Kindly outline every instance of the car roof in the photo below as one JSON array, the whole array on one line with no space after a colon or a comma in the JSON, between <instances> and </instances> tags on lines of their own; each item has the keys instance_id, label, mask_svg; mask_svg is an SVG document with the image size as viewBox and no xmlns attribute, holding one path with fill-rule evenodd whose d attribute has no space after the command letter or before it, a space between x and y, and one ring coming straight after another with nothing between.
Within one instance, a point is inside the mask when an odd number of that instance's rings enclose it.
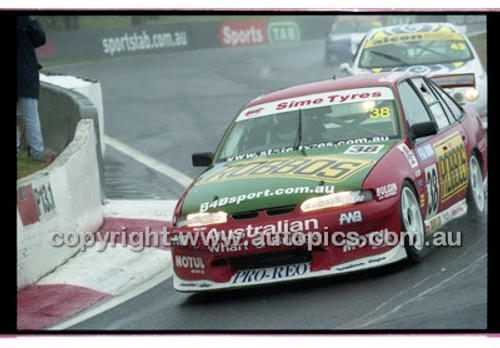
<instances>
[{"instance_id":1,"label":"car roof","mask_svg":"<svg viewBox=\"0 0 500 348\"><path fill-rule=\"evenodd\" d=\"M345 21L377 21L382 19L382 16L378 15L349 15L343 16L342 14L335 22L335 23Z\"/></svg>"},{"instance_id":2,"label":"car roof","mask_svg":"<svg viewBox=\"0 0 500 348\"><path fill-rule=\"evenodd\" d=\"M418 23L397 25L380 27L372 29L367 33L366 39L368 40L378 33L385 32L390 35L400 33L407 33L409 34L419 32L438 32L445 28L450 30L455 33L459 33L463 35L463 32L456 26L450 23L437 23L429 22L427 23Z\"/></svg>"},{"instance_id":3,"label":"car roof","mask_svg":"<svg viewBox=\"0 0 500 348\"><path fill-rule=\"evenodd\" d=\"M385 72L378 73L358 75L338 78L310 83L298 85L283 89L277 90L261 96L247 103L244 108L266 103L271 102L308 95L359 88L369 87L384 86L392 87L401 80L416 75L406 72Z\"/></svg>"}]
</instances>

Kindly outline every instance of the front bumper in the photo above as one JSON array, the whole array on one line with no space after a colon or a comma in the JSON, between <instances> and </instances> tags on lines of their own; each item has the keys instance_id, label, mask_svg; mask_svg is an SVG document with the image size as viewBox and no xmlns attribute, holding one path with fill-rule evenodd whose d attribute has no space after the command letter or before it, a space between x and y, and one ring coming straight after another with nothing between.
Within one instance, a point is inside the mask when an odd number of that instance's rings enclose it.
<instances>
[{"instance_id":1,"label":"front bumper","mask_svg":"<svg viewBox=\"0 0 500 348\"><path fill-rule=\"evenodd\" d=\"M174 274L173 279L174 288L178 291L185 292L196 292L249 287L282 282L344 274L349 272L358 271L381 266L399 261L407 257L405 248L401 245L396 245L391 249L384 253L358 259L334 266L327 270L312 271L312 262L308 262L263 268L237 271L228 281L222 283L204 279L196 280L185 280Z\"/></svg>"},{"instance_id":2,"label":"front bumper","mask_svg":"<svg viewBox=\"0 0 500 348\"><path fill-rule=\"evenodd\" d=\"M212 227L188 229L174 228L171 235L175 240L180 234L198 236L197 243L171 247L174 264L174 289L181 291L203 291L250 286L338 274L375 267L398 261L407 256L403 244L353 246L344 238L350 231L367 238L374 235L381 236L390 232L400 234L399 208L399 196L394 196L381 201L374 200L347 207L308 213L301 212L299 207L295 207L293 211L285 215L269 216L261 210L257 217L243 221L232 221ZM272 245L255 243L258 237L262 241L266 231L276 231L280 229L305 236L303 245ZM236 245L222 246L203 242L202 234L206 237L214 233L228 235L230 231L244 232ZM320 237L321 241L310 237ZM354 216L359 218L350 220Z\"/></svg>"}]
</instances>

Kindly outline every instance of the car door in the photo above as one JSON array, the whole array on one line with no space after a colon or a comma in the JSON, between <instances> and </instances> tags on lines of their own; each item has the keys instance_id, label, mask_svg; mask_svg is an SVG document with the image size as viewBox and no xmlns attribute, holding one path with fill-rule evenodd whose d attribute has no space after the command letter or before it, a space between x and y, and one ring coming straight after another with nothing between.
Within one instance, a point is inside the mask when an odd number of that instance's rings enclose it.
<instances>
[{"instance_id":1,"label":"car door","mask_svg":"<svg viewBox=\"0 0 500 348\"><path fill-rule=\"evenodd\" d=\"M416 77L405 81L398 86L405 115L407 129L411 137L411 128L413 124L430 121L436 125L437 134L421 138L414 139L412 146L417 156L422 178L417 180L417 187L420 182L422 191L420 199L421 203L425 208L424 218L428 227L434 231L444 223L447 217L442 218L441 213L449 211L454 205L464 199L468 180L468 172L465 133L460 123L454 116L437 90L426 78Z\"/></svg>"}]
</instances>

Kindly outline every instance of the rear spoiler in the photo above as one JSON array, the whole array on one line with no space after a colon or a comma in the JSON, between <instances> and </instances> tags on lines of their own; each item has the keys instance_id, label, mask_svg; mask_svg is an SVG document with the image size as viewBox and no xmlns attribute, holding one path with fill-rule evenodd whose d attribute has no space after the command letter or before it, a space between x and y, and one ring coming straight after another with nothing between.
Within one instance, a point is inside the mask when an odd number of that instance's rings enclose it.
<instances>
[{"instance_id":1,"label":"rear spoiler","mask_svg":"<svg viewBox=\"0 0 500 348\"><path fill-rule=\"evenodd\" d=\"M435 75L428 78L434 82L442 88L470 87L475 87L475 77L474 73L465 73L461 74L437 75Z\"/></svg>"}]
</instances>

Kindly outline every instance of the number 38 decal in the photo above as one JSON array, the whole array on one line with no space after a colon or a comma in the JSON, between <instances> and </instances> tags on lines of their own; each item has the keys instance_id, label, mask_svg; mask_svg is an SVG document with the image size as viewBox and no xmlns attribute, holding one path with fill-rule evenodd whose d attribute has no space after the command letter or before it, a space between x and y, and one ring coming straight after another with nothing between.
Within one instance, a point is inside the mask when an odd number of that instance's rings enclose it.
<instances>
[{"instance_id":1,"label":"number 38 decal","mask_svg":"<svg viewBox=\"0 0 500 348\"><path fill-rule=\"evenodd\" d=\"M375 107L370 109L370 118L374 119L381 118L389 118L391 115L391 111L389 107L386 107L378 108Z\"/></svg>"},{"instance_id":2,"label":"number 38 decal","mask_svg":"<svg viewBox=\"0 0 500 348\"><path fill-rule=\"evenodd\" d=\"M425 171L425 180L427 188L428 196L427 218L434 216L437 212L438 208L440 191L439 193L439 184L436 163L424 169Z\"/></svg>"},{"instance_id":3,"label":"number 38 decal","mask_svg":"<svg viewBox=\"0 0 500 348\"><path fill-rule=\"evenodd\" d=\"M348 154L374 154L380 152L384 147L384 145L352 145L343 153Z\"/></svg>"}]
</instances>

